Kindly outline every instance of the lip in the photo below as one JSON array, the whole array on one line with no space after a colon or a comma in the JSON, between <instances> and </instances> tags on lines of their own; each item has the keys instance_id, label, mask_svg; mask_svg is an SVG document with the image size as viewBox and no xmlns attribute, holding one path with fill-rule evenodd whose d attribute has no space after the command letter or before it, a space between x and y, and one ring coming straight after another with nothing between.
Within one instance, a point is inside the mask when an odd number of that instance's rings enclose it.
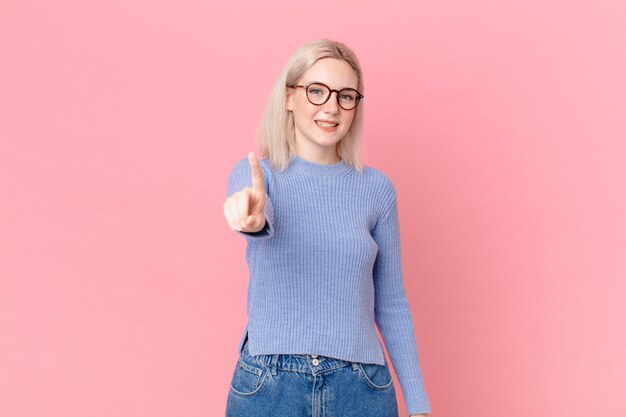
<instances>
[{"instance_id":1,"label":"lip","mask_svg":"<svg viewBox=\"0 0 626 417\"><path fill-rule=\"evenodd\" d=\"M328 123L339 124L339 122L334 120L330 120L316 119L315 121L323 122Z\"/></svg>"}]
</instances>

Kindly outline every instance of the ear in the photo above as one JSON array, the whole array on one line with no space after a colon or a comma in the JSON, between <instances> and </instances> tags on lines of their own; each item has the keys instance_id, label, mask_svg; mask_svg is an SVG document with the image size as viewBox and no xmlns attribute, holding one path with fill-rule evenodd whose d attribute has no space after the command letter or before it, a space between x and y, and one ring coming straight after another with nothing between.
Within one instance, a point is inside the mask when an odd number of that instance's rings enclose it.
<instances>
[{"instance_id":1,"label":"ear","mask_svg":"<svg viewBox=\"0 0 626 417\"><path fill-rule=\"evenodd\" d=\"M291 111L293 111L293 98L294 100L293 93L293 89L289 87L286 87L286 110Z\"/></svg>"}]
</instances>

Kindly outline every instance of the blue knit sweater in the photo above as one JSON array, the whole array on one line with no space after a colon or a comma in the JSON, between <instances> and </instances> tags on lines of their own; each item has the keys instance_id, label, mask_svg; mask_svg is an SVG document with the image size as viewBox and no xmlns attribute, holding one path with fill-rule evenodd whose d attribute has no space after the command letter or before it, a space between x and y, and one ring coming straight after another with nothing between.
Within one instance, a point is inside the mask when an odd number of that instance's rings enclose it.
<instances>
[{"instance_id":1,"label":"blue knit sweater","mask_svg":"<svg viewBox=\"0 0 626 417\"><path fill-rule=\"evenodd\" d=\"M264 212L266 223L263 229L255 233L237 232L246 237L247 245L245 255L250 274L247 296L248 321L238 347L240 351L248 331L250 355L285 354L315 354L355 362L385 364L384 351L375 330L378 326L402 389L409 415L431 412L421 373L412 318L403 283L400 247L399 222L395 189L389 178L381 171L366 166L362 174L342 161L334 164L319 164L295 156L286 170L281 172L271 168L267 159L258 160L263 171L267 199ZM236 163L228 179L227 196L252 185L248 159L244 158Z\"/></svg>"}]
</instances>

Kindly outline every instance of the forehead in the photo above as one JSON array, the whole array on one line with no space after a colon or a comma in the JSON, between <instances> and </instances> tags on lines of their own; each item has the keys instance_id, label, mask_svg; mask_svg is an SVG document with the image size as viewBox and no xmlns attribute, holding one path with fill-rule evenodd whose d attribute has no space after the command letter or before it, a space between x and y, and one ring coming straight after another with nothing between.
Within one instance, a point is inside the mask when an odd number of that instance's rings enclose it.
<instances>
[{"instance_id":1,"label":"forehead","mask_svg":"<svg viewBox=\"0 0 626 417\"><path fill-rule=\"evenodd\" d=\"M345 61L332 58L324 58L315 62L305 73L302 79L304 83L317 82L321 82L332 88L338 89L347 88L352 88L357 89L358 81L356 73L352 67Z\"/></svg>"}]
</instances>

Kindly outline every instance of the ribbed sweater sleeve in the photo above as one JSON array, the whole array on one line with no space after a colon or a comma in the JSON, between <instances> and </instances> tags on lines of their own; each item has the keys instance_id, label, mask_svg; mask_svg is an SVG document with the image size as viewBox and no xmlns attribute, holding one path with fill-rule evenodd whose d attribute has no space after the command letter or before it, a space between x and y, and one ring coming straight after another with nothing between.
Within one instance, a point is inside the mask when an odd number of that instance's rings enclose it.
<instances>
[{"instance_id":1,"label":"ribbed sweater sleeve","mask_svg":"<svg viewBox=\"0 0 626 417\"><path fill-rule=\"evenodd\" d=\"M263 172L265 189L267 197L264 209L265 224L263 228L257 232L250 232L236 231L240 234L243 235L249 240L267 239L274 235L274 213L272 201L269 192L269 186L270 170L265 166L265 161L261 160L259 164ZM252 176L247 158L237 162L232 170L227 182L227 196L230 197L236 192L240 191L246 187L252 187Z\"/></svg>"},{"instance_id":2,"label":"ribbed sweater sleeve","mask_svg":"<svg viewBox=\"0 0 626 417\"><path fill-rule=\"evenodd\" d=\"M374 266L373 274L375 290L375 320L383 338L401 386L409 415L432 412L424 385L418 355L417 346L412 317L404 287L401 260L400 232L396 193L390 181L388 184L387 197L390 202L385 214L375 226L372 235L378 246L378 253Z\"/></svg>"}]
</instances>

